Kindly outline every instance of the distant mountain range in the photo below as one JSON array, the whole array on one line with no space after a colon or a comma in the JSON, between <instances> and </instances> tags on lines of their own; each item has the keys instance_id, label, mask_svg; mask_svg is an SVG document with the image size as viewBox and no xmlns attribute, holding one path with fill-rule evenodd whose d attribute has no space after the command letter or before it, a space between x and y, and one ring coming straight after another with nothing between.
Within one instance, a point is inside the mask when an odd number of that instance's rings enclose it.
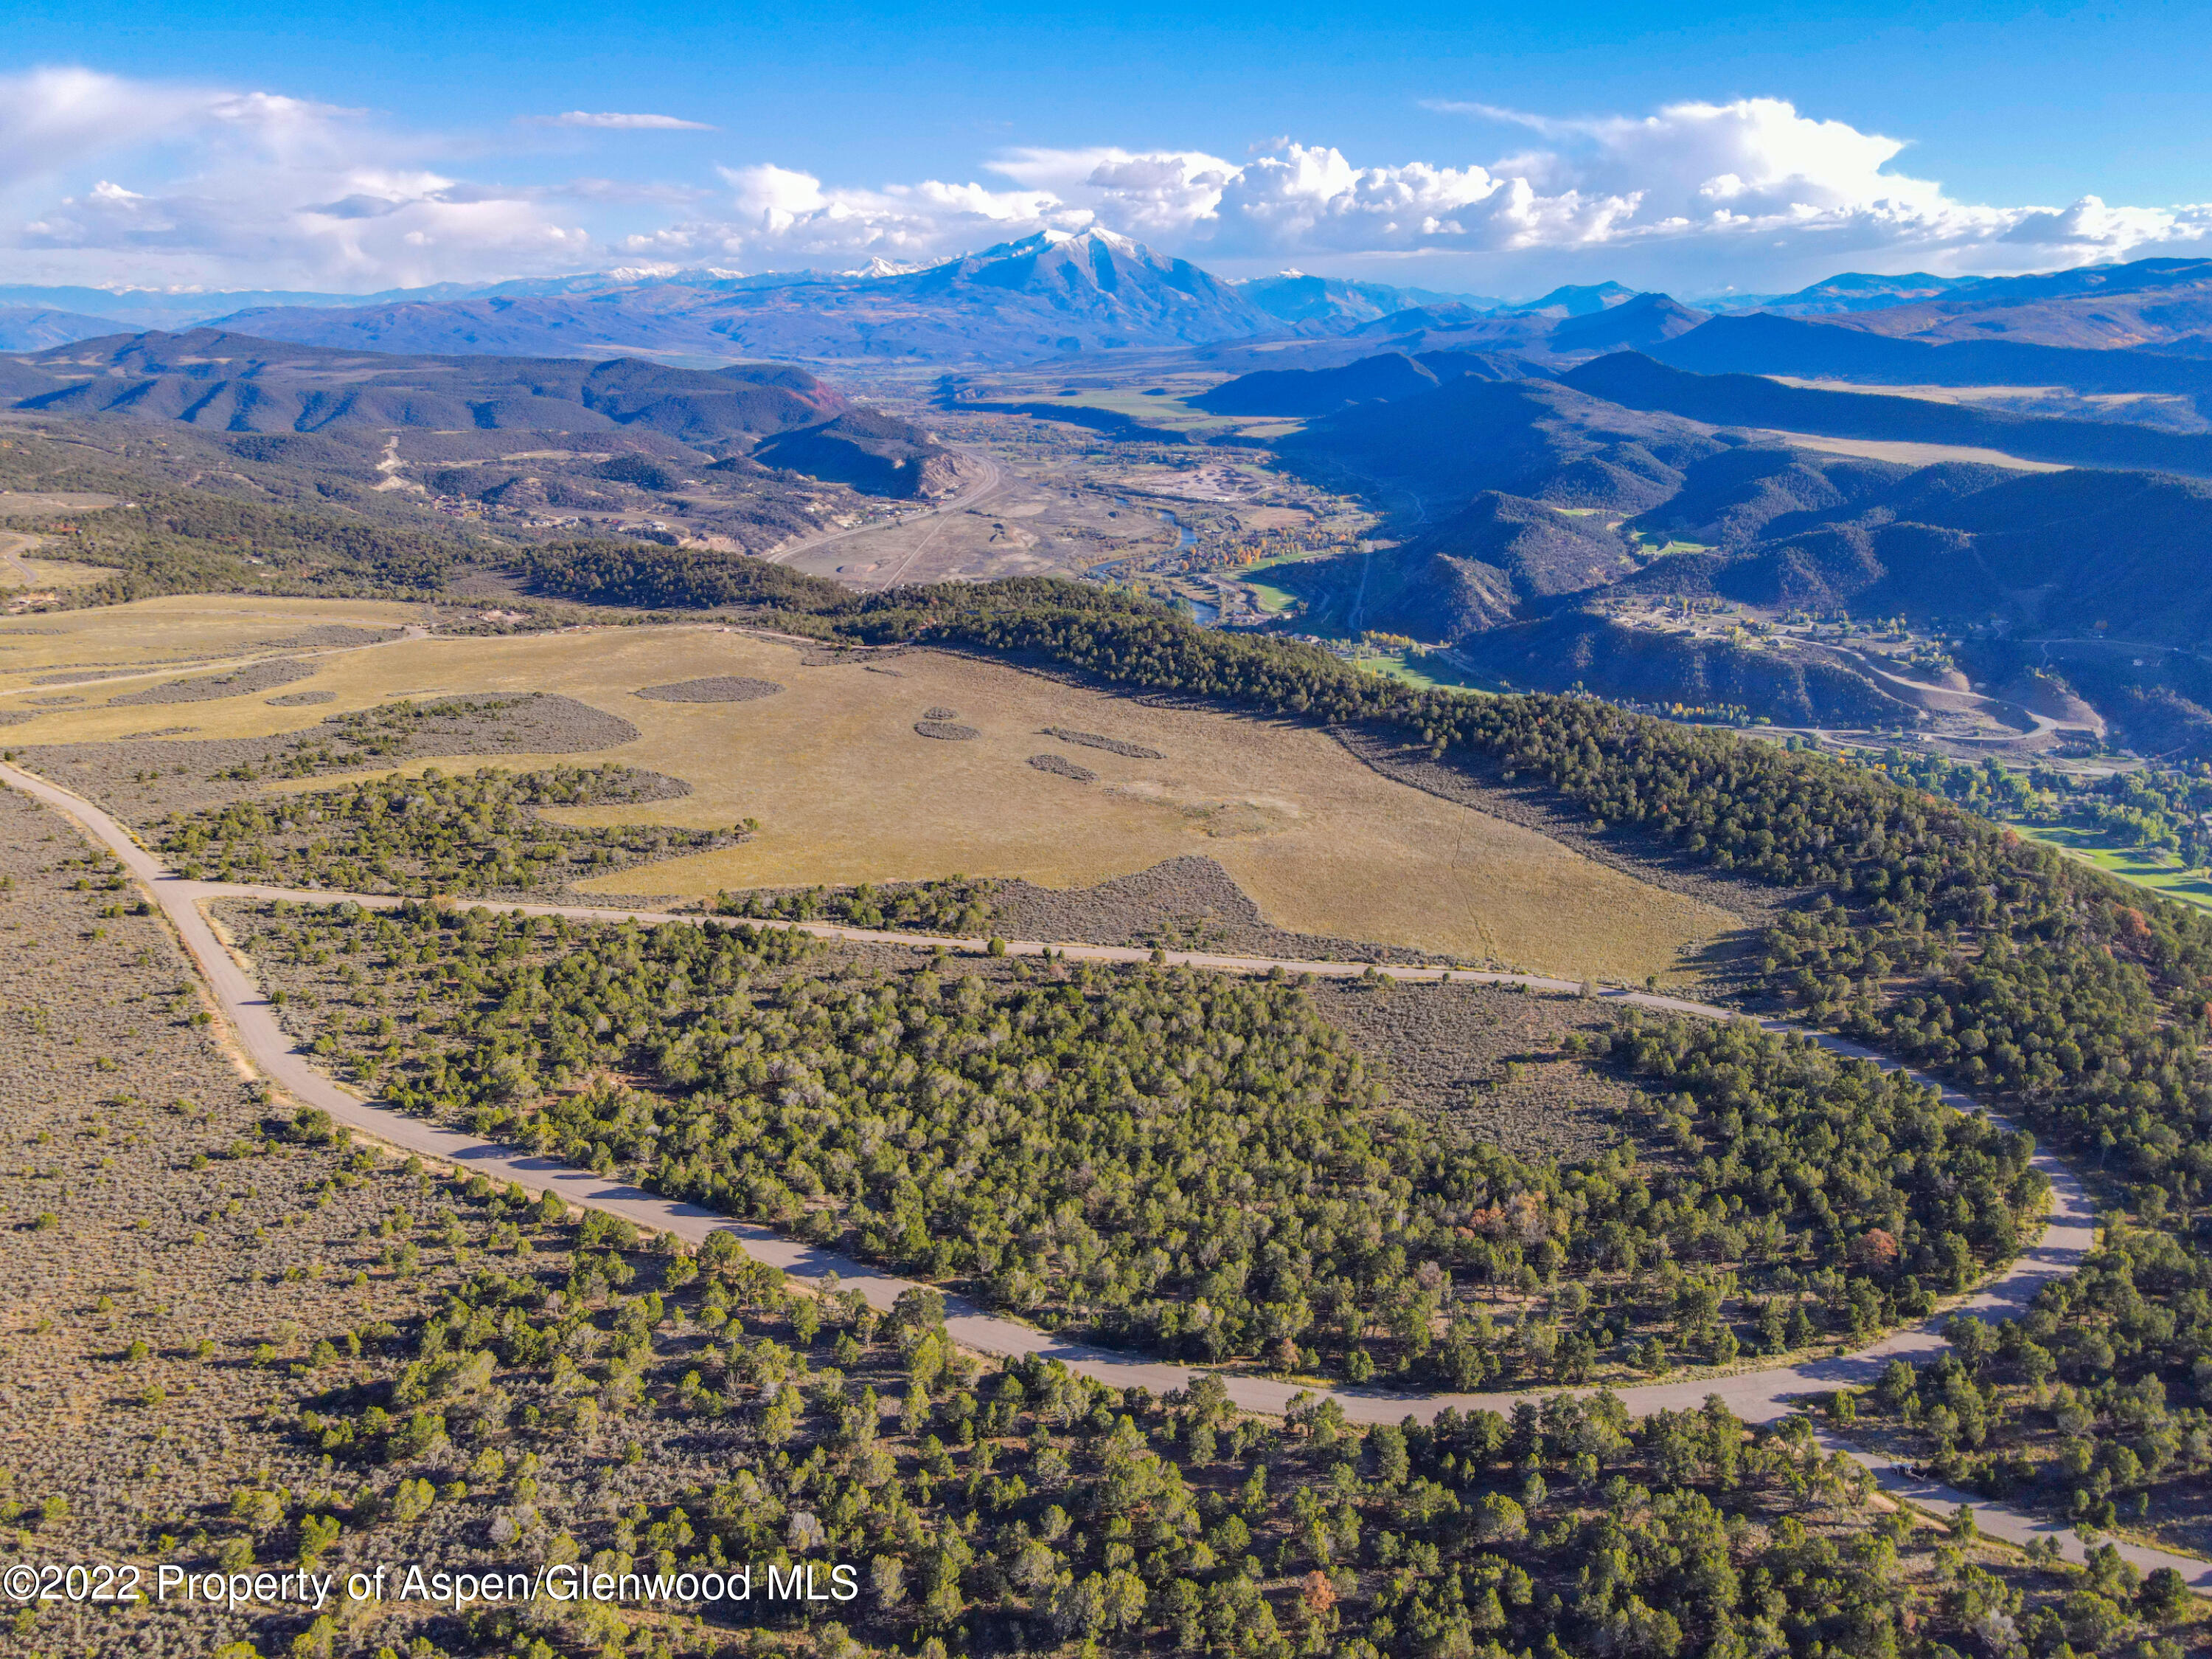
<instances>
[{"instance_id":1,"label":"distant mountain range","mask_svg":"<svg viewBox=\"0 0 2212 1659\"><path fill-rule=\"evenodd\" d=\"M1480 311L1503 307L1507 302L1492 298L1314 276L1290 271L1235 283L1239 295L1281 323L1334 330L1353 327L1421 306L1432 304L1465 306Z\"/></svg>"},{"instance_id":2,"label":"distant mountain range","mask_svg":"<svg viewBox=\"0 0 2212 1659\"><path fill-rule=\"evenodd\" d=\"M2048 346L2090 348L2149 347L2202 356L2212 355L2212 259L2158 258L2042 275L1972 281L1934 298L1854 314L1847 325L1888 336L1942 342L1999 337Z\"/></svg>"},{"instance_id":3,"label":"distant mountain range","mask_svg":"<svg viewBox=\"0 0 2212 1659\"><path fill-rule=\"evenodd\" d=\"M1917 272L1895 275L1843 273L1790 294L1759 295L1723 295L1698 301L1702 308L1718 314L1756 311L1791 317L1828 315L1887 307L1909 301L1935 298L1972 283L1977 279L1946 277Z\"/></svg>"},{"instance_id":4,"label":"distant mountain range","mask_svg":"<svg viewBox=\"0 0 2212 1659\"><path fill-rule=\"evenodd\" d=\"M709 287L668 281L635 283L580 295L497 295L337 309L282 307L247 310L222 319L222 326L264 337L350 349L565 356L758 356L934 362L1018 361L1135 348L1158 349L1280 331L1283 324L1206 270L1104 232L1045 233L925 269L888 276L812 276L770 283L738 279Z\"/></svg>"},{"instance_id":5,"label":"distant mountain range","mask_svg":"<svg viewBox=\"0 0 2212 1659\"><path fill-rule=\"evenodd\" d=\"M418 354L654 358L699 365L762 356L820 362L1006 364L1122 350L1233 352L1248 343L1280 346L1285 364L1322 368L1381 349L1506 352L1571 361L1633 348L1697 370L1872 379L1894 384L1924 369L1931 384L2065 385L2100 391L2197 391L2188 373L2111 363L2100 370L2037 354L2057 350L2212 362L2212 261L2166 258L2011 279L1843 273L1788 295L1726 296L1696 306L1614 283L1567 286L1522 302L1294 272L1234 283L1115 234L1048 232L934 264L747 274L716 270L612 271L352 296L297 293L183 294L0 287L0 349L33 349L112 332L118 324L168 331L194 325L334 349ZM1958 345L1947 359L1912 349Z\"/></svg>"}]
</instances>

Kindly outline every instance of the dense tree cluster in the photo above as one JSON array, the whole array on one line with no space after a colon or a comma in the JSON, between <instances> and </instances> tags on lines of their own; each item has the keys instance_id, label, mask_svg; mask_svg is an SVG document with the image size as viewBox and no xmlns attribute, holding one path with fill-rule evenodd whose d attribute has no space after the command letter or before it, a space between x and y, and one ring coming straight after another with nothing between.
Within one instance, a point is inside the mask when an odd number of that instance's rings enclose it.
<instances>
[{"instance_id":1,"label":"dense tree cluster","mask_svg":"<svg viewBox=\"0 0 2212 1659\"><path fill-rule=\"evenodd\" d=\"M652 801L681 792L669 779L616 764L588 768L562 767L517 775L497 768L451 776L433 767L413 777L398 774L294 796L255 799L167 819L159 827L158 849L187 878L319 885L360 892L489 892L529 890L729 844L743 835L638 823L587 829L544 820L536 808Z\"/></svg>"},{"instance_id":2,"label":"dense tree cluster","mask_svg":"<svg viewBox=\"0 0 2212 1659\"><path fill-rule=\"evenodd\" d=\"M1942 1105L1923 1087L1741 1024L1630 1021L1583 1058L1644 1080L1661 1147L1622 1146L1575 1165L1522 1160L1392 1104L1357 1052L1286 978L1011 963L1003 972L805 970L805 939L741 926L615 927L410 906L398 913L296 912L276 918L253 948L280 981L293 965L344 954L357 1013L333 1014L314 1047L384 1080L394 1102L809 1237L1060 1325L1173 1352L1450 1384L1587 1379L1869 1334L2008 1260L2043 1193L2025 1141Z\"/></svg>"},{"instance_id":3,"label":"dense tree cluster","mask_svg":"<svg viewBox=\"0 0 2212 1659\"><path fill-rule=\"evenodd\" d=\"M2006 767L1993 757L1970 766L1925 753L1908 754L1892 747L1878 764L1892 778L1937 794L1990 818L2020 823L2078 825L2116 843L2173 855L2191 868L2212 861L2212 831L2205 818L2212 811L2212 764L2201 760L2185 766L2153 764L2087 777L2039 764L2021 770Z\"/></svg>"},{"instance_id":4,"label":"dense tree cluster","mask_svg":"<svg viewBox=\"0 0 2212 1659\"><path fill-rule=\"evenodd\" d=\"M886 1315L834 1285L805 1297L720 1240L682 1254L600 1215L568 1225L559 1206L478 1178L441 1189L433 1212L392 1242L425 1263L451 1254L442 1297L419 1320L328 1334L301 1363L291 1431L326 1452L332 1478L316 1492L243 1489L204 1534L210 1553L337 1565L401 1551L410 1532L456 1510L500 1553L519 1539L554 1561L663 1579L798 1565L852 1565L851 1598L707 1609L703 1626L662 1624L665 1652L775 1652L799 1635L817 1652L1186 1652L1267 1659L1325 1651L1356 1659L1505 1659L1508 1655L1859 1654L1937 1656L1986 1646L2175 1659L2181 1648L2158 1632L2186 1612L2186 1598L2101 1551L2086 1571L2018 1564L1974 1548L1972 1532L1863 1512L1864 1472L1819 1449L1802 1419L1752 1431L1718 1405L1633 1420L1608 1394L1360 1431L1333 1403L1302 1397L1280 1420L1243 1417L1212 1377L1162 1398L1108 1387L1034 1358L988 1368L950 1345L933 1294L911 1291ZM432 1626L450 1650L538 1658L623 1640L630 1609L539 1602ZM626 1502L626 1471L673 1444L709 1454L713 1479ZM545 1487L556 1468L602 1497Z\"/></svg>"},{"instance_id":5,"label":"dense tree cluster","mask_svg":"<svg viewBox=\"0 0 2212 1659\"><path fill-rule=\"evenodd\" d=\"M988 925L994 911L991 898L999 883L956 875L944 879L835 889L826 887L717 893L716 914L743 919L841 922L860 927L951 935L979 935Z\"/></svg>"},{"instance_id":6,"label":"dense tree cluster","mask_svg":"<svg viewBox=\"0 0 2212 1659\"><path fill-rule=\"evenodd\" d=\"M762 605L807 610L833 605L849 592L841 584L744 555L700 549L667 548L631 540L595 538L513 549L509 566L539 592L588 603L676 609L695 609L735 605Z\"/></svg>"}]
</instances>

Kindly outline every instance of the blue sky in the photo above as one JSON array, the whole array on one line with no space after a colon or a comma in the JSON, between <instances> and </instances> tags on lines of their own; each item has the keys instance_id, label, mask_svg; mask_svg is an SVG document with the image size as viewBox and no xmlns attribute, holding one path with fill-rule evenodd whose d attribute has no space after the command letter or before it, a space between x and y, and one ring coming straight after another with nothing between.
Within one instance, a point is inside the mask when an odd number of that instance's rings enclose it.
<instances>
[{"instance_id":1,"label":"blue sky","mask_svg":"<svg viewBox=\"0 0 2212 1659\"><path fill-rule=\"evenodd\" d=\"M2212 132L2197 106L2212 58L2212 5L1401 5L1386 9L1139 3L1054 12L972 1L902 9L835 0L734 8L481 3L424 15L362 4L120 5L108 0L16 0L0 49L0 281L368 289L618 266L755 269L927 260L1041 228L1102 224L1236 276L1286 266L1510 295L1607 276L1690 294L1795 286L1839 268L2012 270L2200 249L2212 198Z\"/></svg>"}]
</instances>

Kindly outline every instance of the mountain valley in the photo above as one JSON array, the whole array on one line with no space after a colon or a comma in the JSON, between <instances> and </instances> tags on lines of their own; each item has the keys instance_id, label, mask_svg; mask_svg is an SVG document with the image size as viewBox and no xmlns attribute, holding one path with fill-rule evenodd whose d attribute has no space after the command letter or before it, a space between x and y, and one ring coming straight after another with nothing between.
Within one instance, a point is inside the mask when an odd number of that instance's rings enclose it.
<instances>
[{"instance_id":1,"label":"mountain valley","mask_svg":"<svg viewBox=\"0 0 2212 1659\"><path fill-rule=\"evenodd\" d=\"M1233 283L1106 234L1052 234L915 268L520 282L488 290L248 307L228 328L91 338L0 356L0 391L34 430L182 428L200 435L194 482L459 538L447 568L489 601L532 604L586 598L742 596L759 587L747 558L859 586L1059 574L1133 589L1230 628L1308 634L1353 659L1471 686L1541 686L1804 732L1906 736L1958 757L2212 753L2212 673L2198 653L2212 629L2198 577L2212 548L2212 426L2197 409L2212 388L2181 331L2204 268L2172 259L2045 279L1840 276L1756 310L1595 283L1516 302L1295 274ZM2049 318L2106 301L2169 321L2118 344L2084 344ZM681 575L622 575L626 554L505 555L503 544L595 545L605 537L682 553ZM2042 716L1998 690L2032 670L2065 687L2065 715ZM76 532L74 568L99 570L112 532ZM1908 659L1963 665L1931 681ZM1988 315L1991 327L1954 339L1961 319Z\"/></svg>"}]
</instances>

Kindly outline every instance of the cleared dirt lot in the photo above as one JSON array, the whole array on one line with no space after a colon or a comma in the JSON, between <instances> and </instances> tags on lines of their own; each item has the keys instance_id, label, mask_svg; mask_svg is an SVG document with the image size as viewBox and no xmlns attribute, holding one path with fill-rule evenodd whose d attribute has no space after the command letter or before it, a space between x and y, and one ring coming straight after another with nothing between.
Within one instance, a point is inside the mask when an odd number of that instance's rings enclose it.
<instances>
[{"instance_id":1,"label":"cleared dirt lot","mask_svg":"<svg viewBox=\"0 0 2212 1659\"><path fill-rule=\"evenodd\" d=\"M652 819L704 829L758 817L763 832L744 845L616 877L621 891L672 899L709 896L719 889L974 876L1020 877L1048 888L1084 887L1193 853L1215 859L1279 928L1425 949L1502 965L1636 979L1672 969L1683 949L1735 925L1721 910L1595 863L1534 832L1378 776L1320 731L1109 695L992 664L929 651L831 659L802 647L702 627L637 629L491 639L421 639L323 657L307 687L334 693L331 704L280 709L250 694L179 710L197 739L284 732L398 696L556 692L619 715L641 730L638 740L561 761L615 760L681 777L694 791L684 800L556 815L585 824ZM13 744L110 738L147 729L149 710L97 705L51 710L7 734ZM762 678L789 688L780 695L740 703L673 703L637 696L641 689L717 674ZM1064 744L1041 733L1055 726L1158 750L1156 760ZM981 737L957 743L927 740L914 729L931 708L947 708ZM1060 748L1097 776L1087 783L1034 768L1030 757ZM111 642L129 636L131 617L103 611ZM520 770L554 759L514 753L500 762Z\"/></svg>"}]
</instances>

